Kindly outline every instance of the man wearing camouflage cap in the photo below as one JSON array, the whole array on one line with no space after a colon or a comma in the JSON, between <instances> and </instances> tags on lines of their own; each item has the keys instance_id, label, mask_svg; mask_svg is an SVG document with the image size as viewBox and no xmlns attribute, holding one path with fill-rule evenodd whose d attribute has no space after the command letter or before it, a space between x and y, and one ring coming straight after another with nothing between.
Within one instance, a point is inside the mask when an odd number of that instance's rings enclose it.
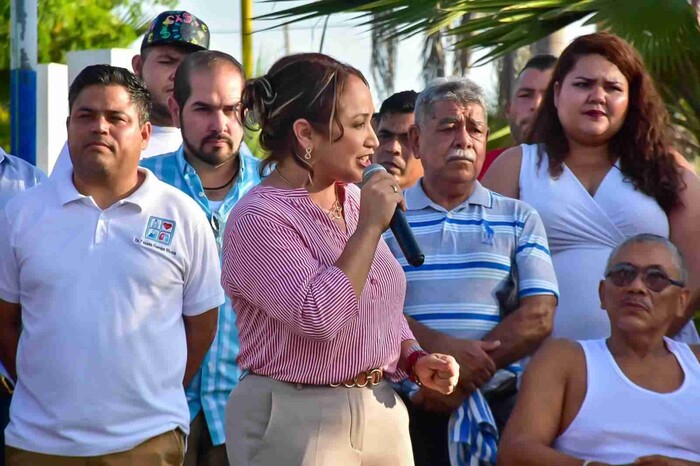
<instances>
[{"instance_id":1,"label":"man wearing camouflage cap","mask_svg":"<svg viewBox=\"0 0 700 466\"><path fill-rule=\"evenodd\" d=\"M141 157L146 158L177 150L182 143L181 133L172 120L167 105L168 98L172 95L175 71L183 58L191 53L209 48L210 35L208 26L201 20L187 11L174 10L161 12L151 23L141 45L140 54L134 56L132 62L133 72L144 80L151 95L152 109L150 120L152 127L151 138L147 148L142 151ZM68 148L65 144L51 173L51 177L72 169Z\"/></svg>"},{"instance_id":2,"label":"man wearing camouflage cap","mask_svg":"<svg viewBox=\"0 0 700 466\"><path fill-rule=\"evenodd\" d=\"M149 29L143 38L140 54L133 57L132 64L134 72L144 80L151 94L153 108L150 121L154 127L148 149L141 153L144 158L177 150L182 143L181 133L172 120L168 107L168 98L172 95L175 72L184 57L196 51L208 49L210 37L207 25L197 17L186 11L166 11L159 14L151 23Z\"/></svg>"}]
</instances>

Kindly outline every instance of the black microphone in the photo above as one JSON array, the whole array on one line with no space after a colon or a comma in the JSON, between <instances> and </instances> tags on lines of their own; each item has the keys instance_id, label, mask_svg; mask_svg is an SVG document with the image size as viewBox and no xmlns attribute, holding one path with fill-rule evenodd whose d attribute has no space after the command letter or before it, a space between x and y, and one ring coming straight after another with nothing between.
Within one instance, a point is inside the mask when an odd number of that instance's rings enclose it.
<instances>
[{"instance_id":1,"label":"black microphone","mask_svg":"<svg viewBox=\"0 0 700 466\"><path fill-rule=\"evenodd\" d=\"M390 225L392 232L408 263L415 267L421 266L424 262L425 257L415 239L404 213L398 205L391 220ZM380 171L386 172L385 168L378 164L372 164L364 169L362 184L366 183L374 174Z\"/></svg>"}]
</instances>

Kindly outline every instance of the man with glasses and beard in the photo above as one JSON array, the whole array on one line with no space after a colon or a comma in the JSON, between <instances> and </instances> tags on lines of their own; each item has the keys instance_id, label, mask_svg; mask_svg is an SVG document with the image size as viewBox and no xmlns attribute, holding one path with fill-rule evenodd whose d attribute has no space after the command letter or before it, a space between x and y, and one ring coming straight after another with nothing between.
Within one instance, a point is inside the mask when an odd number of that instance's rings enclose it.
<instances>
[{"instance_id":1,"label":"man with glasses and beard","mask_svg":"<svg viewBox=\"0 0 700 466\"><path fill-rule=\"evenodd\" d=\"M181 130L183 143L177 151L142 160L141 165L153 171L159 179L183 191L198 203L208 218L220 249L223 233L228 216L237 201L252 187L260 181L259 164L242 142L243 130L238 114L241 95L245 82L245 75L241 64L228 54L216 51L199 51L183 59L175 75L173 96L169 100L169 107L173 120ZM224 412L229 394L238 382L240 371L236 363L239 348L234 313L228 298L220 310L217 336L192 383L186 388L191 417L191 429L184 466L219 466L228 464L225 451Z\"/></svg>"},{"instance_id":2,"label":"man with glasses and beard","mask_svg":"<svg viewBox=\"0 0 700 466\"><path fill-rule=\"evenodd\" d=\"M697 425L700 407L700 345L691 346L665 337L673 321L684 313L689 297L686 283L688 272L680 252L668 239L653 234L640 234L626 240L611 253L599 290L601 306L607 312L611 325L611 336L606 339L582 340L577 342L557 339L547 342L532 360L524 376L517 403L500 444L498 464L513 466L535 465L578 466L634 465L639 466L700 466L700 430Z\"/></svg>"}]
</instances>

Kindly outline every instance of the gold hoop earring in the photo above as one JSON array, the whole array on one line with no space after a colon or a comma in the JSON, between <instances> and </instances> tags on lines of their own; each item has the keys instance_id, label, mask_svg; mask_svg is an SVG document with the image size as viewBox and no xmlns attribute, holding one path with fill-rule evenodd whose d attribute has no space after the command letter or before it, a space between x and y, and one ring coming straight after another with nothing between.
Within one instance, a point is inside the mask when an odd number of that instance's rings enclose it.
<instances>
[{"instance_id":1,"label":"gold hoop earring","mask_svg":"<svg viewBox=\"0 0 700 466\"><path fill-rule=\"evenodd\" d=\"M305 148L304 160L310 160L311 158L312 149L311 146L309 146Z\"/></svg>"}]
</instances>

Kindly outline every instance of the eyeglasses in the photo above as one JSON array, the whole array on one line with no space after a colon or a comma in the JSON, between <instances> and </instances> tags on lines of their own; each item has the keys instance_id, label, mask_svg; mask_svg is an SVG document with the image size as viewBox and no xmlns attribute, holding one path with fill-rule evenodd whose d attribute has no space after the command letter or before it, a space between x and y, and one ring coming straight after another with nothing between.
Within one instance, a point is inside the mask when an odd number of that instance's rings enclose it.
<instances>
[{"instance_id":1,"label":"eyeglasses","mask_svg":"<svg viewBox=\"0 0 700 466\"><path fill-rule=\"evenodd\" d=\"M630 264L617 264L610 269L605 276L617 287L622 287L629 286L641 272L642 276L642 281L647 288L653 292L660 292L670 285L681 287L686 287L684 282L671 279L667 275L663 270L656 266L651 266L643 269Z\"/></svg>"}]
</instances>

